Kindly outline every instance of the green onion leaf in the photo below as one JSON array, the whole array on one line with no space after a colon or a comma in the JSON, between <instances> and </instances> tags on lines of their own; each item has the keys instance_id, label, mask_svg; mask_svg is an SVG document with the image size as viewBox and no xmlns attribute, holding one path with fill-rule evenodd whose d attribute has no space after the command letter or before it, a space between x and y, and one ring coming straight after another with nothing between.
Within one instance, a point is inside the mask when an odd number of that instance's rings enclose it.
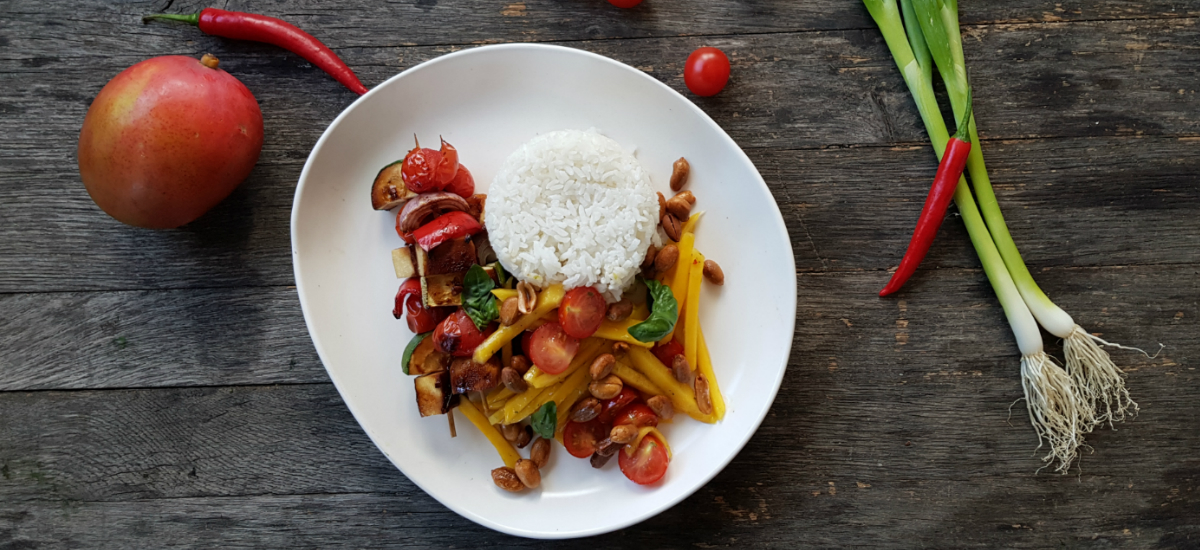
<instances>
[{"instance_id":1,"label":"green onion leaf","mask_svg":"<svg viewBox=\"0 0 1200 550\"><path fill-rule=\"evenodd\" d=\"M628 333L640 342L651 342L660 340L673 331L678 319L678 304L670 288L666 285L652 279L643 280L649 290L649 298L651 302L651 315L644 321L629 328Z\"/></svg>"},{"instance_id":2,"label":"green onion leaf","mask_svg":"<svg viewBox=\"0 0 1200 550\"><path fill-rule=\"evenodd\" d=\"M482 267L476 264L471 266L464 278L464 288L462 296L463 308L479 330L484 331L488 324L499 317L499 309L498 300L490 292L496 285Z\"/></svg>"},{"instance_id":3,"label":"green onion leaf","mask_svg":"<svg viewBox=\"0 0 1200 550\"><path fill-rule=\"evenodd\" d=\"M531 426L534 432L543 438L550 439L554 437L554 433L557 425L557 406L555 401L549 401L537 410L531 417Z\"/></svg>"},{"instance_id":4,"label":"green onion leaf","mask_svg":"<svg viewBox=\"0 0 1200 550\"><path fill-rule=\"evenodd\" d=\"M409 365L413 353L420 343L432 334L432 332L425 332L427 333L417 334L410 340L405 349L402 356L402 369L405 375L409 374Z\"/></svg>"}]
</instances>

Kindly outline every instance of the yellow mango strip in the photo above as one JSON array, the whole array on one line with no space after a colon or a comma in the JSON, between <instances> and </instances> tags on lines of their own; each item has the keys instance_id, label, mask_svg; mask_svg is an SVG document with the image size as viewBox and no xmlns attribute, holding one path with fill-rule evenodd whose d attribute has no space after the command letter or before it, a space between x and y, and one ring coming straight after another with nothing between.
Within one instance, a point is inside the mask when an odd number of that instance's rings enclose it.
<instances>
[{"instance_id":1,"label":"yellow mango strip","mask_svg":"<svg viewBox=\"0 0 1200 550\"><path fill-rule=\"evenodd\" d=\"M547 390L544 388L537 388L529 387L526 391L514 396L506 402L503 409L497 412L502 413L501 419L505 425L511 423L508 419L539 397L542 392Z\"/></svg>"},{"instance_id":2,"label":"yellow mango strip","mask_svg":"<svg viewBox=\"0 0 1200 550\"><path fill-rule=\"evenodd\" d=\"M699 362L698 367L699 373L703 375L709 383L710 397L713 407L713 416L718 420L723 419L726 411L726 405L713 369L711 360L705 339L701 330L699 336Z\"/></svg>"},{"instance_id":3,"label":"yellow mango strip","mask_svg":"<svg viewBox=\"0 0 1200 550\"><path fill-rule=\"evenodd\" d=\"M509 366L511 363L511 359L513 354L512 349L512 343L511 341L505 342L501 348L501 352L502 358L501 368Z\"/></svg>"},{"instance_id":4,"label":"yellow mango strip","mask_svg":"<svg viewBox=\"0 0 1200 550\"><path fill-rule=\"evenodd\" d=\"M663 445L668 455L668 459L674 456L665 436L658 430L654 427L650 426L645 426L639 429L638 435L632 443L626 444L623 450L627 456L632 457L635 451L647 435L654 434Z\"/></svg>"},{"instance_id":5,"label":"yellow mango strip","mask_svg":"<svg viewBox=\"0 0 1200 550\"><path fill-rule=\"evenodd\" d=\"M679 382L673 377L669 369L660 362L650 351L643 348L631 347L629 351L629 357L633 360L632 366L662 390L664 395L670 398L676 410L703 422L714 423L716 418L700 413L695 400L694 390L690 387Z\"/></svg>"},{"instance_id":6,"label":"yellow mango strip","mask_svg":"<svg viewBox=\"0 0 1200 550\"><path fill-rule=\"evenodd\" d=\"M468 419L473 424L483 433L499 453L506 466L512 468L521 457L511 444L506 440L498 429L488 421L474 403L465 398L460 398L459 409Z\"/></svg>"},{"instance_id":7,"label":"yellow mango strip","mask_svg":"<svg viewBox=\"0 0 1200 550\"><path fill-rule=\"evenodd\" d=\"M516 394L504 386L498 386L489 393L486 398L486 404L488 409L497 409L502 407L506 401Z\"/></svg>"},{"instance_id":8,"label":"yellow mango strip","mask_svg":"<svg viewBox=\"0 0 1200 550\"><path fill-rule=\"evenodd\" d=\"M561 285L554 285L542 291L538 296L536 308L529 314L521 316L520 320L509 326L502 326L494 332L477 347L472 359L477 363L484 363L500 350L501 346L518 336L536 321L558 307L566 293Z\"/></svg>"},{"instance_id":9,"label":"yellow mango strip","mask_svg":"<svg viewBox=\"0 0 1200 550\"><path fill-rule=\"evenodd\" d=\"M631 319L635 319L639 322L643 321L649 317L650 313L649 307L644 303L635 306L629 318Z\"/></svg>"},{"instance_id":10,"label":"yellow mango strip","mask_svg":"<svg viewBox=\"0 0 1200 550\"><path fill-rule=\"evenodd\" d=\"M569 418L570 410L580 398L587 394L590 381L590 372L581 369L580 373L588 373L586 376L580 375L579 379L570 378L565 382L561 388L564 392L561 400L557 402L557 414L556 437L561 443L562 439L562 432Z\"/></svg>"},{"instance_id":11,"label":"yellow mango strip","mask_svg":"<svg viewBox=\"0 0 1200 550\"><path fill-rule=\"evenodd\" d=\"M679 254L669 286L678 304L678 311L683 313L687 296L690 271L687 259L692 257L694 245L694 233L683 234L678 244ZM660 343L669 342L674 336L672 332L663 338Z\"/></svg>"},{"instance_id":12,"label":"yellow mango strip","mask_svg":"<svg viewBox=\"0 0 1200 550\"><path fill-rule=\"evenodd\" d=\"M590 373L585 369L581 369L576 371L561 384L546 389L553 391L548 394L544 393L535 401L526 406L526 408L519 412L518 416L522 419L531 415L547 403L551 401L555 402L558 409L562 409L566 398L576 387L582 387L586 389L587 385L590 380Z\"/></svg>"},{"instance_id":13,"label":"yellow mango strip","mask_svg":"<svg viewBox=\"0 0 1200 550\"><path fill-rule=\"evenodd\" d=\"M502 304L508 297L517 297L517 292L515 289L499 288L494 288L491 292Z\"/></svg>"},{"instance_id":14,"label":"yellow mango strip","mask_svg":"<svg viewBox=\"0 0 1200 550\"><path fill-rule=\"evenodd\" d=\"M704 213L703 211L698 211L690 216L688 220L683 224L681 231L681 235L684 234L694 233L695 227L699 219Z\"/></svg>"},{"instance_id":15,"label":"yellow mango strip","mask_svg":"<svg viewBox=\"0 0 1200 550\"><path fill-rule=\"evenodd\" d=\"M685 309L681 311L680 315L686 315L685 328L683 335L684 354L690 368L695 369L698 363L698 345L700 324L699 319L699 302L704 256L697 251L693 251L690 268L687 303Z\"/></svg>"},{"instance_id":16,"label":"yellow mango strip","mask_svg":"<svg viewBox=\"0 0 1200 550\"><path fill-rule=\"evenodd\" d=\"M505 423L510 424L518 422L528 417L538 410L542 405L551 400L552 395L564 384L559 384L542 389L538 396L521 409L514 411L510 416L506 405L506 414Z\"/></svg>"},{"instance_id":17,"label":"yellow mango strip","mask_svg":"<svg viewBox=\"0 0 1200 550\"><path fill-rule=\"evenodd\" d=\"M614 364L613 373L621 379L623 383L640 391L652 395L665 395L664 391L635 369L622 361L619 361Z\"/></svg>"},{"instance_id":18,"label":"yellow mango strip","mask_svg":"<svg viewBox=\"0 0 1200 550\"><path fill-rule=\"evenodd\" d=\"M604 341L594 338L588 338L581 343L574 358L566 370L561 373L553 375L546 373L536 366L532 366L524 376L525 381L533 388L543 388L562 381L578 369L591 363L601 352L604 345Z\"/></svg>"},{"instance_id":19,"label":"yellow mango strip","mask_svg":"<svg viewBox=\"0 0 1200 550\"><path fill-rule=\"evenodd\" d=\"M644 319L638 320L632 316L622 321L611 321L606 318L594 334L593 337L609 340L626 342L631 345L639 346L648 348L653 346L655 342L641 342L628 333L629 328L639 323Z\"/></svg>"}]
</instances>

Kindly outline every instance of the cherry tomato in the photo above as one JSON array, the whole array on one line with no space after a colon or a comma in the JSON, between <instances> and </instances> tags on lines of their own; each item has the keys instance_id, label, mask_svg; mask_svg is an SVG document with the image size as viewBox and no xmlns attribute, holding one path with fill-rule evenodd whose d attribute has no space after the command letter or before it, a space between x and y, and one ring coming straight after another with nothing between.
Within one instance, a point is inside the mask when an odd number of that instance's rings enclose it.
<instances>
[{"instance_id":1,"label":"cherry tomato","mask_svg":"<svg viewBox=\"0 0 1200 550\"><path fill-rule=\"evenodd\" d=\"M435 329L450 313L452 308L440 307L425 307L420 294L407 298L406 306L407 314L406 320L410 331L416 334L426 333Z\"/></svg>"},{"instance_id":2,"label":"cherry tomato","mask_svg":"<svg viewBox=\"0 0 1200 550\"><path fill-rule=\"evenodd\" d=\"M532 333L528 340L526 350L532 363L544 372L550 374L558 374L564 372L569 366L577 351L580 344L579 340L566 334L559 323L552 322L541 326Z\"/></svg>"},{"instance_id":3,"label":"cherry tomato","mask_svg":"<svg viewBox=\"0 0 1200 550\"><path fill-rule=\"evenodd\" d=\"M408 152L402 164L402 178L407 188L412 191L418 193L435 190L438 184L436 172L442 160L442 153L436 150L418 147Z\"/></svg>"},{"instance_id":4,"label":"cherry tomato","mask_svg":"<svg viewBox=\"0 0 1200 550\"><path fill-rule=\"evenodd\" d=\"M567 292L564 297L558 310L558 319L564 331L569 335L576 338L587 338L593 335L604 320L607 307L605 300L594 287L577 287Z\"/></svg>"},{"instance_id":5,"label":"cherry tomato","mask_svg":"<svg viewBox=\"0 0 1200 550\"><path fill-rule=\"evenodd\" d=\"M464 357L472 355L476 348L492 331L485 333L479 330L467 314L459 308L447 317L436 326L433 336L435 345L439 350L457 357Z\"/></svg>"},{"instance_id":6,"label":"cherry tomato","mask_svg":"<svg viewBox=\"0 0 1200 550\"><path fill-rule=\"evenodd\" d=\"M675 356L685 353L684 347L674 339L664 344L656 345L651 351L662 363L668 367L672 365Z\"/></svg>"},{"instance_id":7,"label":"cherry tomato","mask_svg":"<svg viewBox=\"0 0 1200 550\"><path fill-rule=\"evenodd\" d=\"M597 419L582 423L569 420L564 428L563 439L564 446L571 455L580 458L588 458L595 452L598 442L607 437L607 427Z\"/></svg>"},{"instance_id":8,"label":"cherry tomato","mask_svg":"<svg viewBox=\"0 0 1200 550\"><path fill-rule=\"evenodd\" d=\"M420 297L422 292L419 278L414 277L406 280L402 283L395 297L394 304L393 314L396 319L400 319L404 315L405 309L405 302L406 298L414 294Z\"/></svg>"},{"instance_id":9,"label":"cherry tomato","mask_svg":"<svg viewBox=\"0 0 1200 550\"><path fill-rule=\"evenodd\" d=\"M686 85L694 94L704 97L715 95L725 87L729 79L730 73L730 62L726 56L721 50L711 47L702 47L691 53L686 61L684 76Z\"/></svg>"},{"instance_id":10,"label":"cherry tomato","mask_svg":"<svg viewBox=\"0 0 1200 550\"><path fill-rule=\"evenodd\" d=\"M440 190L444 189L455 177L460 167L457 150L443 139L441 139L441 158L436 167L435 172L436 188Z\"/></svg>"},{"instance_id":11,"label":"cherry tomato","mask_svg":"<svg viewBox=\"0 0 1200 550\"><path fill-rule=\"evenodd\" d=\"M621 410L638 399L638 393L626 385L617 396L601 403L601 412L596 418L605 424L610 424Z\"/></svg>"},{"instance_id":12,"label":"cherry tomato","mask_svg":"<svg viewBox=\"0 0 1200 550\"><path fill-rule=\"evenodd\" d=\"M464 198L470 198L475 192L475 183L469 170L464 166L460 164L455 176L446 186L444 190L451 193L458 195Z\"/></svg>"},{"instance_id":13,"label":"cherry tomato","mask_svg":"<svg viewBox=\"0 0 1200 550\"><path fill-rule=\"evenodd\" d=\"M402 212L402 208L397 210L396 232L404 242L410 245L417 243L411 232L405 232L400 229L400 213Z\"/></svg>"},{"instance_id":14,"label":"cherry tomato","mask_svg":"<svg viewBox=\"0 0 1200 550\"><path fill-rule=\"evenodd\" d=\"M643 0L608 0L610 4L617 7L626 9L635 7L640 4Z\"/></svg>"},{"instance_id":15,"label":"cherry tomato","mask_svg":"<svg viewBox=\"0 0 1200 550\"><path fill-rule=\"evenodd\" d=\"M639 402L635 402L626 406L617 412L613 421L613 425L616 426L629 424L639 428L647 426L657 427L660 418L645 404Z\"/></svg>"},{"instance_id":16,"label":"cherry tomato","mask_svg":"<svg viewBox=\"0 0 1200 550\"><path fill-rule=\"evenodd\" d=\"M644 437L637 448L631 455L623 448L618 451L618 463L623 474L633 482L643 485L648 485L657 482L665 475L669 462L669 458L666 448L656 435L651 434Z\"/></svg>"}]
</instances>

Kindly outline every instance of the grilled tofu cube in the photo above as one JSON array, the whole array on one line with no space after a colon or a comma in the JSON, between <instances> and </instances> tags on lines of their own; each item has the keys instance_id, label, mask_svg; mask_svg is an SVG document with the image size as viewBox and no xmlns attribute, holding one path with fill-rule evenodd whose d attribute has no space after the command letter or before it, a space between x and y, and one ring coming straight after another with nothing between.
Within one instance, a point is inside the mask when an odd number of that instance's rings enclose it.
<instances>
[{"instance_id":1,"label":"grilled tofu cube","mask_svg":"<svg viewBox=\"0 0 1200 550\"><path fill-rule=\"evenodd\" d=\"M450 392L450 378L448 370L418 376L415 380L416 398L419 411L422 417L444 414L458 404L458 396Z\"/></svg>"},{"instance_id":2,"label":"grilled tofu cube","mask_svg":"<svg viewBox=\"0 0 1200 550\"><path fill-rule=\"evenodd\" d=\"M388 210L401 205L409 199L417 194L409 190L404 183L402 176L402 160L391 163L381 169L374 180L371 192L372 207L376 210Z\"/></svg>"},{"instance_id":3,"label":"grilled tofu cube","mask_svg":"<svg viewBox=\"0 0 1200 550\"><path fill-rule=\"evenodd\" d=\"M419 343L412 353L408 366L408 374L413 375L429 374L446 370L450 365L451 359L450 355L438 350L431 337L427 337Z\"/></svg>"},{"instance_id":4,"label":"grilled tofu cube","mask_svg":"<svg viewBox=\"0 0 1200 550\"><path fill-rule=\"evenodd\" d=\"M403 247L392 250L392 257L394 268L397 278L404 279L417 276L416 261L413 252L414 247Z\"/></svg>"},{"instance_id":5,"label":"grilled tofu cube","mask_svg":"<svg viewBox=\"0 0 1200 550\"><path fill-rule=\"evenodd\" d=\"M464 394L468 392L487 391L499 385L501 367L498 354L482 364L476 363L470 358L457 358L452 361L450 368L450 382L453 393L458 394Z\"/></svg>"},{"instance_id":6,"label":"grilled tofu cube","mask_svg":"<svg viewBox=\"0 0 1200 550\"><path fill-rule=\"evenodd\" d=\"M460 238L447 241L427 252L417 247L417 259L418 269L421 276L464 273L476 262L476 251L474 243L466 238Z\"/></svg>"},{"instance_id":7,"label":"grilled tofu cube","mask_svg":"<svg viewBox=\"0 0 1200 550\"><path fill-rule=\"evenodd\" d=\"M457 306L462 305L463 284L465 273L455 273L453 274L432 275L421 278L422 296L426 307Z\"/></svg>"}]
</instances>

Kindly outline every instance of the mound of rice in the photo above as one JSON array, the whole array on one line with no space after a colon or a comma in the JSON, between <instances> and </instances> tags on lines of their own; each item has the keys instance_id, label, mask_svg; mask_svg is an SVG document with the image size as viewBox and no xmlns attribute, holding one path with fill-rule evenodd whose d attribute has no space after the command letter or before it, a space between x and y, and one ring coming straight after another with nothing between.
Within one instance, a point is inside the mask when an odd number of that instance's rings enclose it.
<instances>
[{"instance_id":1,"label":"mound of rice","mask_svg":"<svg viewBox=\"0 0 1200 550\"><path fill-rule=\"evenodd\" d=\"M566 287L595 286L610 302L619 299L623 291L633 283L649 245L660 243L657 231L658 202L647 173L633 155L623 150L617 142L594 131L564 130L541 135L524 144L508 157L488 189L485 222L492 245L502 265L519 279L541 287L560 282Z\"/></svg>"}]
</instances>

